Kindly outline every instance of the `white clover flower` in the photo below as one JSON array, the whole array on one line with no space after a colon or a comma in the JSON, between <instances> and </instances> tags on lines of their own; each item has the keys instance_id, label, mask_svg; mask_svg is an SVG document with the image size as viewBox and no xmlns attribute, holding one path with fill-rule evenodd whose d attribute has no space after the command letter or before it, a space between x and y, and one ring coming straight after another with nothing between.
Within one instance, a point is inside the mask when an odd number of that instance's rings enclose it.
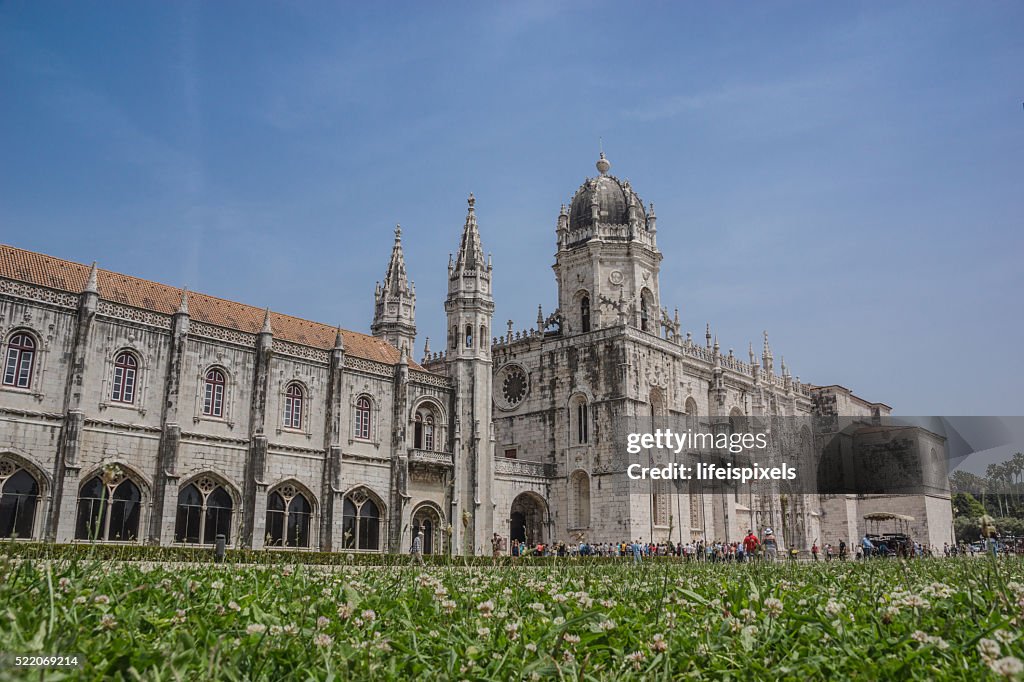
<instances>
[{"instance_id":1,"label":"white clover flower","mask_svg":"<svg viewBox=\"0 0 1024 682\"><path fill-rule=\"evenodd\" d=\"M561 625L565 623L565 618L561 616L558 616L553 619L553 624L557 626Z\"/></svg>"},{"instance_id":2,"label":"white clover flower","mask_svg":"<svg viewBox=\"0 0 1024 682\"><path fill-rule=\"evenodd\" d=\"M482 639L487 638L490 634L490 629L486 627L481 627L477 629L478 636Z\"/></svg>"},{"instance_id":3,"label":"white clover flower","mask_svg":"<svg viewBox=\"0 0 1024 682\"><path fill-rule=\"evenodd\" d=\"M106 595L100 594L93 599L96 604L107 604L110 602L110 598Z\"/></svg>"},{"instance_id":4,"label":"white clover flower","mask_svg":"<svg viewBox=\"0 0 1024 682\"><path fill-rule=\"evenodd\" d=\"M525 649L531 652L536 652L537 650L537 646L535 643L531 642L525 645Z\"/></svg>"},{"instance_id":5,"label":"white clover flower","mask_svg":"<svg viewBox=\"0 0 1024 682\"><path fill-rule=\"evenodd\" d=\"M514 641L518 639L519 634L518 631L519 627L518 623L512 622L506 624L504 629L509 638Z\"/></svg>"},{"instance_id":6,"label":"white clover flower","mask_svg":"<svg viewBox=\"0 0 1024 682\"><path fill-rule=\"evenodd\" d=\"M333 642L333 638L329 635L325 633L318 633L313 639L314 644L319 647L326 647L330 646Z\"/></svg>"},{"instance_id":7,"label":"white clover flower","mask_svg":"<svg viewBox=\"0 0 1024 682\"><path fill-rule=\"evenodd\" d=\"M252 623L247 626L246 631L247 634L261 634L265 632L268 626L260 623Z\"/></svg>"},{"instance_id":8,"label":"white clover flower","mask_svg":"<svg viewBox=\"0 0 1024 682\"><path fill-rule=\"evenodd\" d=\"M567 643L571 644L575 644L579 643L581 638L577 635L568 633L564 633L563 638Z\"/></svg>"},{"instance_id":9,"label":"white clover flower","mask_svg":"<svg viewBox=\"0 0 1024 682\"><path fill-rule=\"evenodd\" d=\"M665 652L668 648L668 643L664 640L664 636L661 634L654 634L649 646L654 652Z\"/></svg>"},{"instance_id":10,"label":"white clover flower","mask_svg":"<svg viewBox=\"0 0 1024 682\"><path fill-rule=\"evenodd\" d=\"M317 618L316 624L318 629L325 629L330 624L330 620L325 616L321 616Z\"/></svg>"},{"instance_id":11,"label":"white clover flower","mask_svg":"<svg viewBox=\"0 0 1024 682\"><path fill-rule=\"evenodd\" d=\"M1009 644L1017 638L1016 634L1006 631L1007 630L997 629L993 634L994 638L1000 642L1004 644Z\"/></svg>"},{"instance_id":12,"label":"white clover flower","mask_svg":"<svg viewBox=\"0 0 1024 682\"><path fill-rule=\"evenodd\" d=\"M448 615L452 614L455 610L457 605L454 600L444 600L440 603L442 608Z\"/></svg>"},{"instance_id":13,"label":"white clover flower","mask_svg":"<svg viewBox=\"0 0 1024 682\"><path fill-rule=\"evenodd\" d=\"M223 589L224 585L223 581L219 580L215 580L211 585L212 590L218 590Z\"/></svg>"},{"instance_id":14,"label":"white clover flower","mask_svg":"<svg viewBox=\"0 0 1024 682\"><path fill-rule=\"evenodd\" d=\"M541 612L545 610L543 603L535 602L528 605L528 609L529 608L537 612Z\"/></svg>"},{"instance_id":15,"label":"white clover flower","mask_svg":"<svg viewBox=\"0 0 1024 682\"><path fill-rule=\"evenodd\" d=\"M831 616L835 616L842 612L844 608L843 604L834 600L830 598L825 607L825 611L827 615Z\"/></svg>"},{"instance_id":16,"label":"white clover flower","mask_svg":"<svg viewBox=\"0 0 1024 682\"><path fill-rule=\"evenodd\" d=\"M112 630L116 628L118 624L116 620L111 614L107 613L102 615L100 619L100 626L105 629Z\"/></svg>"},{"instance_id":17,"label":"white clover flower","mask_svg":"<svg viewBox=\"0 0 1024 682\"><path fill-rule=\"evenodd\" d=\"M927 643L930 638L928 634L920 630L915 630L911 635L911 639L921 643Z\"/></svg>"},{"instance_id":18,"label":"white clover flower","mask_svg":"<svg viewBox=\"0 0 1024 682\"><path fill-rule=\"evenodd\" d=\"M84 596L77 596L73 601L73 603L78 605L87 603L87 598Z\"/></svg>"},{"instance_id":19,"label":"white clover flower","mask_svg":"<svg viewBox=\"0 0 1024 682\"><path fill-rule=\"evenodd\" d=\"M1001 649L999 643L993 639L981 638L977 645L977 649L981 657L986 661L995 659L1001 655Z\"/></svg>"},{"instance_id":20,"label":"white clover flower","mask_svg":"<svg viewBox=\"0 0 1024 682\"><path fill-rule=\"evenodd\" d=\"M237 612L241 610L241 607L234 601L230 601L228 604L228 608L232 610Z\"/></svg>"},{"instance_id":21,"label":"white clover flower","mask_svg":"<svg viewBox=\"0 0 1024 682\"><path fill-rule=\"evenodd\" d=\"M372 610L368 609L362 611L360 615L363 620L367 622L373 622L376 618L376 613Z\"/></svg>"},{"instance_id":22,"label":"white clover flower","mask_svg":"<svg viewBox=\"0 0 1024 682\"><path fill-rule=\"evenodd\" d=\"M617 626L613 621L609 619L605 619L598 623L598 628L603 631L607 632L612 630Z\"/></svg>"},{"instance_id":23,"label":"white clover flower","mask_svg":"<svg viewBox=\"0 0 1024 682\"><path fill-rule=\"evenodd\" d=\"M646 657L642 651L635 651L625 657L627 661L631 663L635 669L639 670L643 661Z\"/></svg>"},{"instance_id":24,"label":"white clover flower","mask_svg":"<svg viewBox=\"0 0 1024 682\"><path fill-rule=\"evenodd\" d=\"M1007 678L1014 678L1024 672L1024 663L1019 659L1013 656L1009 656L988 662L989 667L997 674Z\"/></svg>"},{"instance_id":25,"label":"white clover flower","mask_svg":"<svg viewBox=\"0 0 1024 682\"><path fill-rule=\"evenodd\" d=\"M756 615L754 611L748 608L744 608L740 610L739 615L742 619L746 621L750 621L754 619Z\"/></svg>"},{"instance_id":26,"label":"white clover flower","mask_svg":"<svg viewBox=\"0 0 1024 682\"><path fill-rule=\"evenodd\" d=\"M776 617L782 614L783 610L783 602L776 598L769 598L764 601L765 612L768 612L770 616Z\"/></svg>"}]
</instances>

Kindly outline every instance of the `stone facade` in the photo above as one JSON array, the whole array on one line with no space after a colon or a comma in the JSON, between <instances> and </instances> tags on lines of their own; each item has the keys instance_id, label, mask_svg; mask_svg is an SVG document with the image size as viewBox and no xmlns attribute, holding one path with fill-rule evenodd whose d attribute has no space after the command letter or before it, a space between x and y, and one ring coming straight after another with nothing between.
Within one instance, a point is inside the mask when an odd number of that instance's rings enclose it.
<instances>
[{"instance_id":1,"label":"stone facade","mask_svg":"<svg viewBox=\"0 0 1024 682\"><path fill-rule=\"evenodd\" d=\"M948 489L916 496L825 496L742 491L711 495L662 482L629 480L615 430L622 418L679 417L699 427L721 417L842 415L876 419L891 412L887 405L863 401L841 386L811 386L791 377L783 361L777 375L767 332L759 355L749 348L747 362L723 351L707 326L702 344L681 331L678 309L671 316L660 295L656 216L629 185L609 174L610 163L601 155L597 177L587 180L556 219L558 309L528 329L493 336L492 263L483 253L472 195L458 251L448 264L447 344L439 353L426 348L420 365L409 359L415 339L415 287L408 278L399 228L383 283L376 286L372 337L17 249L0 246L0 338L5 372L0 390L0 524L7 534L59 541L209 543L221 532L234 547L294 546L336 551L406 551L417 528L424 531L427 552L482 553L489 551L491 534L531 541L738 540L747 527L774 527L786 545L800 547L864 533L863 513L885 511L913 515L915 535L937 545L952 535ZM945 447L940 438L915 433L922 449Z\"/></svg>"}]
</instances>

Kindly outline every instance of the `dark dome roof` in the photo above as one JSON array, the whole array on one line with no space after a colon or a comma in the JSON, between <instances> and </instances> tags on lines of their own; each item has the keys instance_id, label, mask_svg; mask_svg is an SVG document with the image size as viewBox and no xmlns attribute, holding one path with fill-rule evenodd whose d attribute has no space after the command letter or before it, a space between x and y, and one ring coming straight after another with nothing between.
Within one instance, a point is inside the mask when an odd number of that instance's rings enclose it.
<instances>
[{"instance_id":1,"label":"dark dome roof","mask_svg":"<svg viewBox=\"0 0 1024 682\"><path fill-rule=\"evenodd\" d=\"M589 227L593 224L592 207L593 199L596 193L598 208L598 222L603 224L622 225L629 223L629 210L630 196L636 207L641 226L646 225L646 213L641 200L628 184L611 175L606 175L610 165L602 154L597 166L602 175L595 178L588 178L578 190L572 200L569 213L569 230L573 231Z\"/></svg>"}]
</instances>

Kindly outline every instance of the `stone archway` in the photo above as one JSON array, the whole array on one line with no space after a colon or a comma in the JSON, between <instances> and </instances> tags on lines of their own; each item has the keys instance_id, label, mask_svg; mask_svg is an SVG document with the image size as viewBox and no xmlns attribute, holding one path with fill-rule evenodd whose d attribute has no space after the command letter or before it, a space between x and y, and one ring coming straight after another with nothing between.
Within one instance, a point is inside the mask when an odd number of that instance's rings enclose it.
<instances>
[{"instance_id":1,"label":"stone archway","mask_svg":"<svg viewBox=\"0 0 1024 682\"><path fill-rule=\"evenodd\" d=\"M525 492L517 496L512 503L510 513L510 541L518 542L522 541L530 545L546 542L544 529L547 515L547 504L537 493Z\"/></svg>"}]
</instances>

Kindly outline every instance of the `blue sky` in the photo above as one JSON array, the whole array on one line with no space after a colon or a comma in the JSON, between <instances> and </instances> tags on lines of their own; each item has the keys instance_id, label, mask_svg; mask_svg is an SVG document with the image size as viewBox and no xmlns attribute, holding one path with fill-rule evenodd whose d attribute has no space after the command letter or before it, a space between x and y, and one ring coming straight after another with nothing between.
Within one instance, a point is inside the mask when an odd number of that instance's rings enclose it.
<instances>
[{"instance_id":1,"label":"blue sky","mask_svg":"<svg viewBox=\"0 0 1024 682\"><path fill-rule=\"evenodd\" d=\"M497 330L510 318L523 329L557 300L552 265L557 211L594 167L600 136L613 169L658 209L662 304L680 307L684 328L701 338L707 320L724 345L740 354L767 328L775 351L804 382L842 384L903 414L1022 414L1024 250L1024 3L589 3L52 3L4 2L0 11L0 241L309 318L365 331L371 322L373 284L383 276L396 222L403 225L410 274L417 284L419 335L442 347L446 264L458 241L468 192L475 192L485 251L494 252Z\"/></svg>"}]
</instances>

